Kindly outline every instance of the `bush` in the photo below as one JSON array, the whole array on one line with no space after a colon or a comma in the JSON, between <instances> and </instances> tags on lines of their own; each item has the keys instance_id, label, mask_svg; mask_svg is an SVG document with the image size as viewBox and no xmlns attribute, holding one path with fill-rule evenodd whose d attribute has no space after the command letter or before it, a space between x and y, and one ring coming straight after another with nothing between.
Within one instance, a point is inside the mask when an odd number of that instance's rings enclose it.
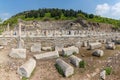
<instances>
[{"instance_id":1,"label":"bush","mask_svg":"<svg viewBox=\"0 0 120 80\"><path fill-rule=\"evenodd\" d=\"M28 78L24 77L22 77L22 80L28 80Z\"/></svg>"},{"instance_id":2,"label":"bush","mask_svg":"<svg viewBox=\"0 0 120 80\"><path fill-rule=\"evenodd\" d=\"M75 52L73 52L73 55L78 54Z\"/></svg>"},{"instance_id":3,"label":"bush","mask_svg":"<svg viewBox=\"0 0 120 80\"><path fill-rule=\"evenodd\" d=\"M83 60L79 62L79 68L85 68L85 66L86 64L84 60Z\"/></svg>"},{"instance_id":4,"label":"bush","mask_svg":"<svg viewBox=\"0 0 120 80\"><path fill-rule=\"evenodd\" d=\"M55 64L55 66L58 72L63 76L64 76L64 73L60 66L57 64Z\"/></svg>"},{"instance_id":5,"label":"bush","mask_svg":"<svg viewBox=\"0 0 120 80\"><path fill-rule=\"evenodd\" d=\"M112 68L111 67L107 67L105 68L106 74L106 75L110 75L112 71Z\"/></svg>"}]
</instances>

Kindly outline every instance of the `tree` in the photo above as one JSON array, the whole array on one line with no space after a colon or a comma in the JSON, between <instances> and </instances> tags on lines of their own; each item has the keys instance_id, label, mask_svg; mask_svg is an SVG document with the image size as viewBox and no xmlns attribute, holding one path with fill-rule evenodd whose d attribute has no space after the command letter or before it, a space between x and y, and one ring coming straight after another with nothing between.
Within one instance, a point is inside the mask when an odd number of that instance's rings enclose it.
<instances>
[{"instance_id":1,"label":"tree","mask_svg":"<svg viewBox=\"0 0 120 80\"><path fill-rule=\"evenodd\" d=\"M94 18L94 16L95 15L91 14L90 13L89 18Z\"/></svg>"}]
</instances>

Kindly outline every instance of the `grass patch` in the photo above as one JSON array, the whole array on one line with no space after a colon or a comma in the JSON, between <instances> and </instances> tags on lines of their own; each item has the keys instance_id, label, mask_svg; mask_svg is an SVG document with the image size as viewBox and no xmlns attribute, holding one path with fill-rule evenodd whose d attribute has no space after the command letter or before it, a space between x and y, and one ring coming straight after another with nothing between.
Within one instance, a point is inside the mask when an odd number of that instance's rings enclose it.
<instances>
[{"instance_id":1,"label":"grass patch","mask_svg":"<svg viewBox=\"0 0 120 80\"><path fill-rule=\"evenodd\" d=\"M24 77L22 77L22 80L28 80L28 78Z\"/></svg>"},{"instance_id":2,"label":"grass patch","mask_svg":"<svg viewBox=\"0 0 120 80\"><path fill-rule=\"evenodd\" d=\"M55 47L52 47L52 51L55 51Z\"/></svg>"},{"instance_id":3,"label":"grass patch","mask_svg":"<svg viewBox=\"0 0 120 80\"><path fill-rule=\"evenodd\" d=\"M106 74L106 75L110 75L112 72L112 68L111 67L107 67L105 68Z\"/></svg>"},{"instance_id":4,"label":"grass patch","mask_svg":"<svg viewBox=\"0 0 120 80\"><path fill-rule=\"evenodd\" d=\"M75 52L73 52L73 55L78 54Z\"/></svg>"},{"instance_id":5,"label":"grass patch","mask_svg":"<svg viewBox=\"0 0 120 80\"><path fill-rule=\"evenodd\" d=\"M57 64L55 64L55 66L58 72L63 76L65 76L63 71L59 65Z\"/></svg>"},{"instance_id":6,"label":"grass patch","mask_svg":"<svg viewBox=\"0 0 120 80\"><path fill-rule=\"evenodd\" d=\"M79 62L79 68L85 68L86 64L84 60L83 60Z\"/></svg>"},{"instance_id":7,"label":"grass patch","mask_svg":"<svg viewBox=\"0 0 120 80\"><path fill-rule=\"evenodd\" d=\"M120 50L120 46L116 46L116 50Z\"/></svg>"}]
</instances>

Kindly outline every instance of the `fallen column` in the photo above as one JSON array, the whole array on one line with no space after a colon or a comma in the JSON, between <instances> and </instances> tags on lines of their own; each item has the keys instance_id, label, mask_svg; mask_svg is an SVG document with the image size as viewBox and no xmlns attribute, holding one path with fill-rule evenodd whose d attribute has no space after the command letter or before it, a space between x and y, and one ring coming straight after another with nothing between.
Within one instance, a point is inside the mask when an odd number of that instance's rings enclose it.
<instances>
[{"instance_id":1,"label":"fallen column","mask_svg":"<svg viewBox=\"0 0 120 80\"><path fill-rule=\"evenodd\" d=\"M79 53L79 49L77 47L73 46L67 48L63 48L62 51L62 55L64 56L68 56L74 54L78 54Z\"/></svg>"},{"instance_id":2,"label":"fallen column","mask_svg":"<svg viewBox=\"0 0 120 80\"><path fill-rule=\"evenodd\" d=\"M61 59L57 59L56 62L56 67L59 72L59 70L63 73L60 73L66 77L68 77L72 75L73 73L74 75L74 68L70 65Z\"/></svg>"},{"instance_id":3,"label":"fallen column","mask_svg":"<svg viewBox=\"0 0 120 80\"><path fill-rule=\"evenodd\" d=\"M99 49L95 50L92 54L93 56L102 57L104 54L103 50L100 50Z\"/></svg>"},{"instance_id":4,"label":"fallen column","mask_svg":"<svg viewBox=\"0 0 120 80\"><path fill-rule=\"evenodd\" d=\"M59 55L58 51L51 51L53 52L48 52L40 54L38 54L34 55L35 59L47 59L58 58L59 56Z\"/></svg>"},{"instance_id":5,"label":"fallen column","mask_svg":"<svg viewBox=\"0 0 120 80\"><path fill-rule=\"evenodd\" d=\"M35 68L36 66L36 61L32 58L30 59L26 62L26 63L19 67L17 73L20 74L20 75L25 77L28 78L32 75L31 74Z\"/></svg>"},{"instance_id":6,"label":"fallen column","mask_svg":"<svg viewBox=\"0 0 120 80\"><path fill-rule=\"evenodd\" d=\"M110 49L114 50L116 47L114 42L108 42L106 45L106 49Z\"/></svg>"},{"instance_id":7,"label":"fallen column","mask_svg":"<svg viewBox=\"0 0 120 80\"><path fill-rule=\"evenodd\" d=\"M101 43L97 42L95 43L89 43L89 48L90 50L99 48L103 45Z\"/></svg>"},{"instance_id":8,"label":"fallen column","mask_svg":"<svg viewBox=\"0 0 120 80\"><path fill-rule=\"evenodd\" d=\"M79 67L79 63L83 60L73 55L71 55L70 58L70 62L77 67Z\"/></svg>"}]
</instances>

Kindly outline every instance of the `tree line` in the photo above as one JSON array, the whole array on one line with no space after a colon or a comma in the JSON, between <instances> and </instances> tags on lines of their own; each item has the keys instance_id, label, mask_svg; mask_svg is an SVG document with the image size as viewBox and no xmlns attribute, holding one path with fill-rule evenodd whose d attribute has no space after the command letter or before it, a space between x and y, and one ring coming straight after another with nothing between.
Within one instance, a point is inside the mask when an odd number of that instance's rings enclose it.
<instances>
[{"instance_id":1,"label":"tree line","mask_svg":"<svg viewBox=\"0 0 120 80\"><path fill-rule=\"evenodd\" d=\"M80 17L85 18L94 18L94 15L92 14L88 14L80 10L66 9L65 9L51 8L53 9L46 8L41 9L35 10L25 11L14 16L23 15L26 17L24 18L39 18L46 17L58 19L65 18L76 18L80 16Z\"/></svg>"}]
</instances>

